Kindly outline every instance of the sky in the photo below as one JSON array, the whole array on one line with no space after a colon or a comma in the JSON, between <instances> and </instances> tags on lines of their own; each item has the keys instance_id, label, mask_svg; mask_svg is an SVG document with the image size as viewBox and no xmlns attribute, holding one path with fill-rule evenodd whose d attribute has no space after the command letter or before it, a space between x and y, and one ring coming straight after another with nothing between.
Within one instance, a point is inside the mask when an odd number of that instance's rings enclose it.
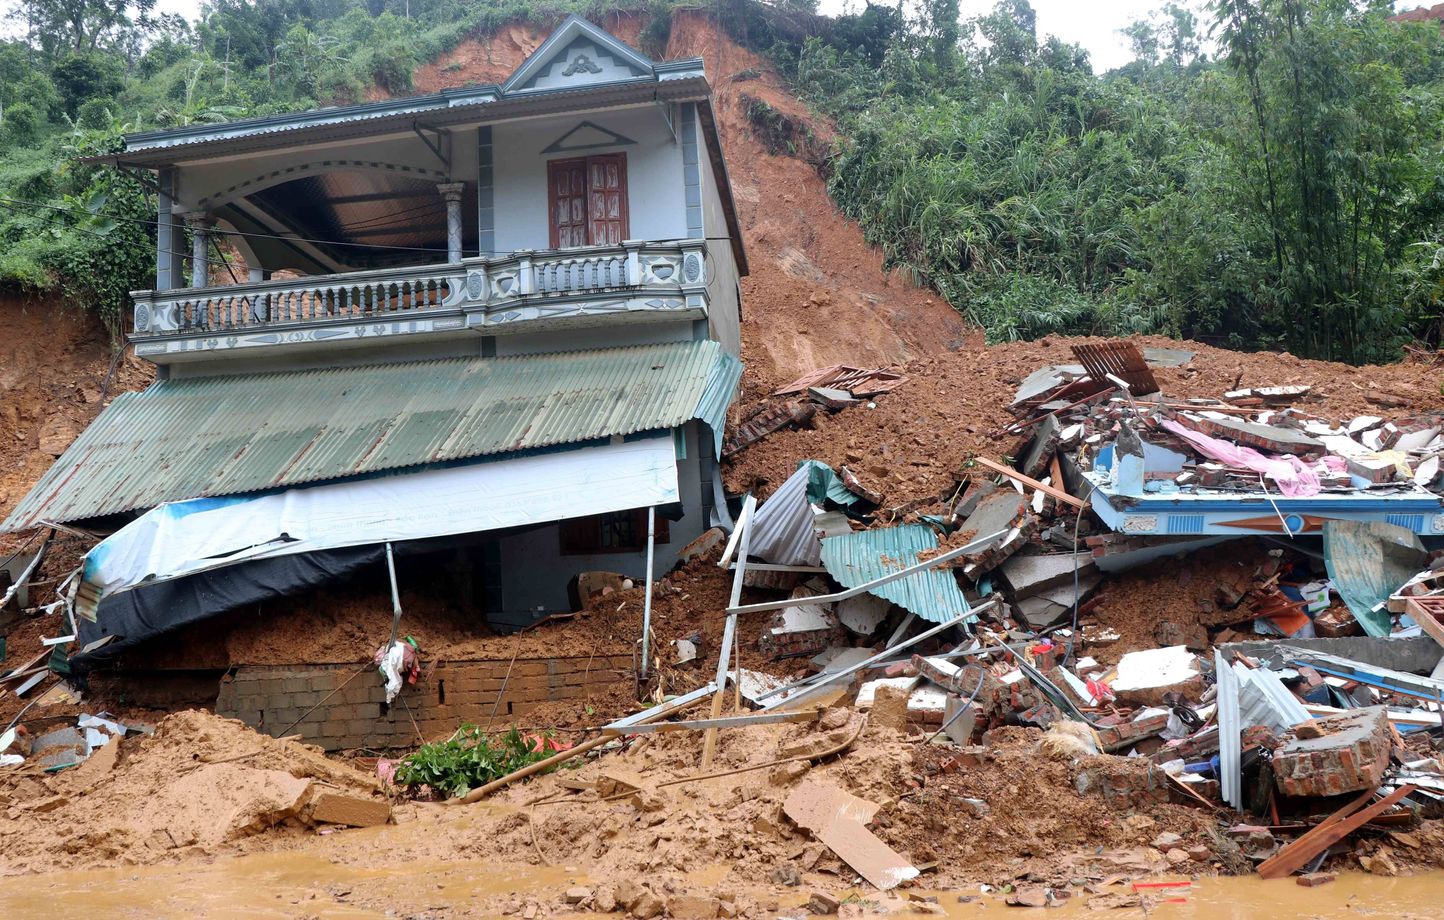
<instances>
[{"instance_id":1,"label":"sky","mask_svg":"<svg viewBox=\"0 0 1444 920\"><path fill-rule=\"evenodd\" d=\"M1126 64L1131 58L1127 42L1117 31L1135 19L1147 17L1148 11L1163 6L1163 0L1032 0L1037 19L1037 28L1040 39L1050 34L1068 42L1079 44L1088 50L1094 72L1103 72ZM831 15L864 8L862 0L820 0L819 11ZM961 0L960 5L963 18L967 19L990 11L997 0Z\"/></svg>"},{"instance_id":2,"label":"sky","mask_svg":"<svg viewBox=\"0 0 1444 920\"><path fill-rule=\"evenodd\" d=\"M1088 50L1094 70L1100 73L1127 63L1131 57L1127 42L1118 31L1136 18L1146 18L1149 11L1162 6L1164 0L1032 0L1040 38L1050 34L1063 40L1081 45ZM198 12L201 0L157 0L156 9L162 12L178 13L193 21ZM831 15L863 8L863 0L819 0L819 11ZM960 0L963 18L968 18L991 10L996 0ZM1433 0L1395 0L1395 8L1401 10L1432 4ZM0 11L8 11L14 0L0 0ZM1197 9L1200 4L1195 0L1192 5Z\"/></svg>"}]
</instances>

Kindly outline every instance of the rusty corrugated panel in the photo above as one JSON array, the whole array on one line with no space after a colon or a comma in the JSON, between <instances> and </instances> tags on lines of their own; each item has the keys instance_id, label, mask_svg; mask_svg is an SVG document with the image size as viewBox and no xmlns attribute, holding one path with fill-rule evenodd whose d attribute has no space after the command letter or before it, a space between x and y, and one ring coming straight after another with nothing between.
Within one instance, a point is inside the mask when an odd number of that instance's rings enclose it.
<instances>
[{"instance_id":1,"label":"rusty corrugated panel","mask_svg":"<svg viewBox=\"0 0 1444 920\"><path fill-rule=\"evenodd\" d=\"M1103 343L1074 345L1071 350L1095 383L1103 384L1110 373L1126 382L1133 396L1142 396L1158 392L1159 387L1142 354L1134 343L1124 340L1117 340Z\"/></svg>"},{"instance_id":2,"label":"rusty corrugated panel","mask_svg":"<svg viewBox=\"0 0 1444 920\"><path fill-rule=\"evenodd\" d=\"M27 528L43 520L70 521L153 506L168 501L243 493L675 427L697 417L719 430L742 369L716 342L702 341L499 358L455 358L416 362L160 381L143 392L122 394L85 430L0 526L0 532Z\"/></svg>"},{"instance_id":3,"label":"rusty corrugated panel","mask_svg":"<svg viewBox=\"0 0 1444 920\"><path fill-rule=\"evenodd\" d=\"M928 525L910 524L895 527L877 528L823 539L821 560L830 575L845 587L855 587L920 562L919 553L938 548L936 533ZM933 623L943 623L970 609L951 568L941 567L928 570L882 585L871 592Z\"/></svg>"}]
</instances>

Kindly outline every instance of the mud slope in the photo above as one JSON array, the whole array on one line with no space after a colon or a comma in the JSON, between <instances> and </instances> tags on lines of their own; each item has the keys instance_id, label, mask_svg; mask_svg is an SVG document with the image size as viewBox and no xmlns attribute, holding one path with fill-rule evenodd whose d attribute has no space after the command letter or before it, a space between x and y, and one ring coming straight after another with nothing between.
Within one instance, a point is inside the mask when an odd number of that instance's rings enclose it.
<instances>
[{"instance_id":1,"label":"mud slope","mask_svg":"<svg viewBox=\"0 0 1444 920\"><path fill-rule=\"evenodd\" d=\"M880 254L865 243L860 230L837 211L813 165L795 157L771 155L754 133L746 115L747 99L758 99L825 138L832 129L791 96L769 61L739 46L702 12L680 11L674 15L666 59L701 56L715 91L719 126L752 270L743 283L744 308L743 343L749 383L754 386L789 379L815 367L834 363L891 364L961 346L970 333L958 314L933 294L883 272ZM504 79L545 38L546 30L514 24L489 37L467 41L414 74L416 92ZM598 23L627 43L640 45L641 19L631 15L613 15ZM974 333L968 344L981 348L981 337Z\"/></svg>"},{"instance_id":2,"label":"mud slope","mask_svg":"<svg viewBox=\"0 0 1444 920\"><path fill-rule=\"evenodd\" d=\"M0 296L0 327L6 330L0 338L0 518L5 517L66 447L117 393L144 388L154 376L150 365L136 360L128 350L111 375L112 350L109 336L94 314L60 306L52 301L35 301L16 296ZM0 557L7 553L12 537L0 537Z\"/></svg>"}]
</instances>

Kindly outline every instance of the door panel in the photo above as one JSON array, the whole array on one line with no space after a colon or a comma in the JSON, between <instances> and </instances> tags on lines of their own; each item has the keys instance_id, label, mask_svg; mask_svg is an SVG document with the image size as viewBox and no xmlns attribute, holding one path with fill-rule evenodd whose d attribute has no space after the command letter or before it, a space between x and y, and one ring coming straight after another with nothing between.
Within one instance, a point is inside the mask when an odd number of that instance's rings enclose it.
<instances>
[{"instance_id":1,"label":"door panel","mask_svg":"<svg viewBox=\"0 0 1444 920\"><path fill-rule=\"evenodd\" d=\"M548 163L550 244L553 249L588 245L587 204L587 163L582 159L552 161Z\"/></svg>"},{"instance_id":2,"label":"door panel","mask_svg":"<svg viewBox=\"0 0 1444 920\"><path fill-rule=\"evenodd\" d=\"M627 238L629 231L628 222L625 154L610 154L588 157L587 164L590 211L590 240L593 245L617 245Z\"/></svg>"}]
</instances>

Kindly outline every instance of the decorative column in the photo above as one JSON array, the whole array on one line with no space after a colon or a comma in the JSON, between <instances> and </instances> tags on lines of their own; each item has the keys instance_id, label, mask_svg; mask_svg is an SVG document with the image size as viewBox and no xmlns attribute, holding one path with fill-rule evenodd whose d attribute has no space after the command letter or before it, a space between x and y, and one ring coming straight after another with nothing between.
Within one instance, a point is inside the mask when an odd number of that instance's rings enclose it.
<instances>
[{"instance_id":1,"label":"decorative column","mask_svg":"<svg viewBox=\"0 0 1444 920\"><path fill-rule=\"evenodd\" d=\"M444 197L446 204L447 236L448 264L458 264L462 257L462 234L461 201L464 183L452 183L438 184L437 189Z\"/></svg>"},{"instance_id":2,"label":"decorative column","mask_svg":"<svg viewBox=\"0 0 1444 920\"><path fill-rule=\"evenodd\" d=\"M209 283L209 250L210 234L216 223L207 215L194 215L187 218L192 234L192 259L191 286L197 288L207 287Z\"/></svg>"},{"instance_id":3,"label":"decorative column","mask_svg":"<svg viewBox=\"0 0 1444 920\"><path fill-rule=\"evenodd\" d=\"M159 170L158 176L157 251L155 281L155 291L165 291L180 287L183 276L183 254L180 249L183 244L183 235L174 211L175 197L175 169Z\"/></svg>"}]
</instances>

